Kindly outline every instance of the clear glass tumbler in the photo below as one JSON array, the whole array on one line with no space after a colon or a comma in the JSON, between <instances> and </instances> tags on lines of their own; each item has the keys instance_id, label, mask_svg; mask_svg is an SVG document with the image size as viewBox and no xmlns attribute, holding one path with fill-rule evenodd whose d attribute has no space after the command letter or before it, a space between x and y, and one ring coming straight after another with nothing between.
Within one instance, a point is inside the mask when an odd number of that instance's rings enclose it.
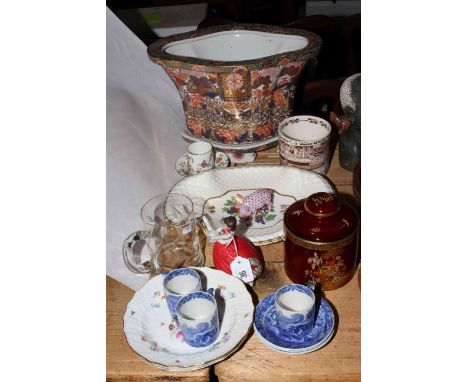
<instances>
[{"instance_id":1,"label":"clear glass tumbler","mask_svg":"<svg viewBox=\"0 0 468 382\"><path fill-rule=\"evenodd\" d=\"M124 244L123 253L125 263L132 272L139 273L150 273L150 277L177 268L196 266L203 266L204 258L200 246L192 201L184 195L173 193L169 193L154 197L144 204L141 210L141 217L143 224L143 230L133 235L134 239L127 239ZM133 253L136 246L136 240L145 242L148 250L149 258L149 265Z\"/></svg>"}]
</instances>

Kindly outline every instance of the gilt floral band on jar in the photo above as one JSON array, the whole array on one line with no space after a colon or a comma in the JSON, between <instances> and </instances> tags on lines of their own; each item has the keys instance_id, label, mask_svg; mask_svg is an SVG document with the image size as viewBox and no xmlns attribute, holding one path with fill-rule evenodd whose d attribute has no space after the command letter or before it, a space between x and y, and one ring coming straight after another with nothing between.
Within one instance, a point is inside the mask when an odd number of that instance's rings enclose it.
<instances>
[{"instance_id":1,"label":"gilt floral band on jar","mask_svg":"<svg viewBox=\"0 0 468 382\"><path fill-rule=\"evenodd\" d=\"M332 242L316 242L304 239L299 236L295 235L288 227L284 227L285 233L285 238L300 246L304 248L315 250L334 250L340 248L349 244L355 241L357 228L348 236L342 239Z\"/></svg>"},{"instance_id":2,"label":"gilt floral band on jar","mask_svg":"<svg viewBox=\"0 0 468 382\"><path fill-rule=\"evenodd\" d=\"M297 81L307 61L317 55L321 47L321 38L313 33L301 30L252 24L218 26L160 39L148 47L149 59L161 66L173 81L180 95L186 116L187 127L193 136L225 144L238 144L260 142L277 135L277 125L290 115Z\"/></svg>"}]
</instances>

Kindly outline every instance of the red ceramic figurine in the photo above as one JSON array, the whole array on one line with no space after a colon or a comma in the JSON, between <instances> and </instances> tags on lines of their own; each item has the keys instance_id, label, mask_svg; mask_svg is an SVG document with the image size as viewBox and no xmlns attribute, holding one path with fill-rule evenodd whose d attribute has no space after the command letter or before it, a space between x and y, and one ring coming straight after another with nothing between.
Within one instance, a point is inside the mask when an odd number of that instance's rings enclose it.
<instances>
[{"instance_id":1,"label":"red ceramic figurine","mask_svg":"<svg viewBox=\"0 0 468 382\"><path fill-rule=\"evenodd\" d=\"M260 251L246 238L235 235L237 221L235 217L231 216L223 219L224 227L221 232L223 238L219 240L214 244L213 251L213 257L214 267L227 273L232 274L251 285L253 285L253 281L259 277L263 270L264 266L264 260ZM247 259L250 264L251 273L250 275L254 277L248 277L250 270L246 269L244 273L242 269L242 264L247 262L243 259ZM236 268L238 263L240 268Z\"/></svg>"}]
</instances>

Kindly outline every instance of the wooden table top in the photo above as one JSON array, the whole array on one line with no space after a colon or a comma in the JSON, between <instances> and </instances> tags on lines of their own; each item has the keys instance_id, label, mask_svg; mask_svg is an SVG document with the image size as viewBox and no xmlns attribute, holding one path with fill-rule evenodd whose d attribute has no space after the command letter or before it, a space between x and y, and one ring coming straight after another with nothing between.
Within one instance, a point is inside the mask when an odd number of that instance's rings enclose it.
<instances>
[{"instance_id":1,"label":"wooden table top","mask_svg":"<svg viewBox=\"0 0 468 382\"><path fill-rule=\"evenodd\" d=\"M151 366L141 359L128 345L123 330L123 317L127 304L135 292L107 276L107 381L143 381L147 380L156 381L210 381L210 372L218 377L219 382L235 381L267 381L273 377L283 381L360 381L360 290L356 271L355 277L345 286L336 290L323 292L334 309L337 320L336 332L331 341L324 347L315 352L299 355L288 355L271 350L259 341L252 329L247 340L235 354L210 368L188 372L169 372ZM261 247L266 264L264 272L254 287L257 298L255 305L263 298L283 285L291 282L284 272L284 244L281 242ZM338 162L338 152L336 149L327 177L332 180L341 195L345 198L352 199L352 173L340 168ZM254 163L278 163L277 148L261 152ZM212 266L212 244L207 243L205 247L206 262L205 266Z\"/></svg>"}]
</instances>

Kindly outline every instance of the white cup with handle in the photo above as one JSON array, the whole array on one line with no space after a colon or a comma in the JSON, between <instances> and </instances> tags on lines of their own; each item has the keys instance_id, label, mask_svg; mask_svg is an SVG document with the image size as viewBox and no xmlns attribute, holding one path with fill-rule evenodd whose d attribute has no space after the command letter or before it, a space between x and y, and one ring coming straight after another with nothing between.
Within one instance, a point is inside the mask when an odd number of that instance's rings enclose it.
<instances>
[{"instance_id":1,"label":"white cup with handle","mask_svg":"<svg viewBox=\"0 0 468 382\"><path fill-rule=\"evenodd\" d=\"M223 168L229 166L229 157L223 152L219 152L214 153L213 147L210 143L199 141L200 142L195 142L189 145L187 152L180 157L179 158L176 163L176 171L181 175L191 175L196 174L202 171L209 170L215 168Z\"/></svg>"}]
</instances>

